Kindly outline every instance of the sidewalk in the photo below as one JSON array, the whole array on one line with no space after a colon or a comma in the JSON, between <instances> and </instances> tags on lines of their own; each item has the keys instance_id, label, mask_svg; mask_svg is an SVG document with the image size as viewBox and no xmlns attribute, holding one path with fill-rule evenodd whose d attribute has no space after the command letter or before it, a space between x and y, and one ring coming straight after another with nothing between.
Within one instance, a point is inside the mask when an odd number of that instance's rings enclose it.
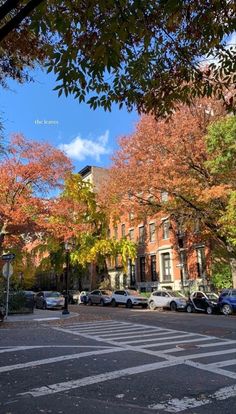
<instances>
[{"instance_id":1,"label":"sidewalk","mask_svg":"<svg viewBox=\"0 0 236 414\"><path fill-rule=\"evenodd\" d=\"M24 314L8 315L8 317L4 319L4 322L12 322L29 321L33 321L38 322L58 320L63 320L76 316L78 316L78 313L72 312L71 312L67 315L63 315L61 310L48 310L34 309L34 313Z\"/></svg>"}]
</instances>

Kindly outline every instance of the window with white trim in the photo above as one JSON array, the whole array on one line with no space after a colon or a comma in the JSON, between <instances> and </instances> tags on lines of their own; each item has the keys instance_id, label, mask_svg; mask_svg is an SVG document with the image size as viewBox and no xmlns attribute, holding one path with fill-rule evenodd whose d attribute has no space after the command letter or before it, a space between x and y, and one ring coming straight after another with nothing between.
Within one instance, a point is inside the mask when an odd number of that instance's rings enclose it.
<instances>
[{"instance_id":1,"label":"window with white trim","mask_svg":"<svg viewBox=\"0 0 236 414\"><path fill-rule=\"evenodd\" d=\"M155 223L150 223L149 226L149 238L150 242L152 242L156 241L156 228Z\"/></svg>"},{"instance_id":2,"label":"window with white trim","mask_svg":"<svg viewBox=\"0 0 236 414\"><path fill-rule=\"evenodd\" d=\"M171 281L171 262L170 253L166 252L168 253L163 253L161 254L162 268L162 276L163 282Z\"/></svg>"}]
</instances>

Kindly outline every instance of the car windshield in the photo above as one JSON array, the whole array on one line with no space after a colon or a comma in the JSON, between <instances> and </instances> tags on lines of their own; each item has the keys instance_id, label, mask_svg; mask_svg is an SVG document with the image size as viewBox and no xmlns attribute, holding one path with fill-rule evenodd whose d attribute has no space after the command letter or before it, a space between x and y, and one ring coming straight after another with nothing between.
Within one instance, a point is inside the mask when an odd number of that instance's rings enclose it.
<instances>
[{"instance_id":1,"label":"car windshield","mask_svg":"<svg viewBox=\"0 0 236 414\"><path fill-rule=\"evenodd\" d=\"M61 296L59 292L45 292L45 297L56 297L56 298Z\"/></svg>"},{"instance_id":2,"label":"car windshield","mask_svg":"<svg viewBox=\"0 0 236 414\"><path fill-rule=\"evenodd\" d=\"M171 294L171 296L183 298L185 297L183 293L179 291L173 291L169 292Z\"/></svg>"},{"instance_id":3,"label":"car windshield","mask_svg":"<svg viewBox=\"0 0 236 414\"><path fill-rule=\"evenodd\" d=\"M207 292L206 294L209 299L213 300L217 300L218 299L218 295L213 292Z\"/></svg>"},{"instance_id":4,"label":"car windshield","mask_svg":"<svg viewBox=\"0 0 236 414\"><path fill-rule=\"evenodd\" d=\"M136 296L140 296L139 292L138 292L134 290L128 290L127 293L129 295Z\"/></svg>"},{"instance_id":5,"label":"car windshield","mask_svg":"<svg viewBox=\"0 0 236 414\"><path fill-rule=\"evenodd\" d=\"M106 295L110 296L112 292L110 291L103 290L101 291L102 295Z\"/></svg>"}]
</instances>

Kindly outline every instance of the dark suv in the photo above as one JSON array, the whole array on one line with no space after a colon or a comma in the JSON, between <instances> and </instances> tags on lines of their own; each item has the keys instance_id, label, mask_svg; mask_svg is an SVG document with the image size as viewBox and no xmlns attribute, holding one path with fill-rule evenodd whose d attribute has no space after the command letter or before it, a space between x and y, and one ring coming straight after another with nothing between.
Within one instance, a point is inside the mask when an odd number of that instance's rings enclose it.
<instances>
[{"instance_id":1,"label":"dark suv","mask_svg":"<svg viewBox=\"0 0 236 414\"><path fill-rule=\"evenodd\" d=\"M236 312L236 289L227 289L223 290L219 297L219 299L218 303L220 307L221 312L225 315L228 315L234 312Z\"/></svg>"}]
</instances>

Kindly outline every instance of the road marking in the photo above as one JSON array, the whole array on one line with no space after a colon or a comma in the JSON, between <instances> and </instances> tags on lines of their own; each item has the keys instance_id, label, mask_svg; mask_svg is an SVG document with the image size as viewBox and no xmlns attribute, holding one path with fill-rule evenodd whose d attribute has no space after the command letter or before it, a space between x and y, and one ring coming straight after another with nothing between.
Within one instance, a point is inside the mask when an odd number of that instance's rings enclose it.
<instances>
[{"instance_id":1,"label":"road marking","mask_svg":"<svg viewBox=\"0 0 236 414\"><path fill-rule=\"evenodd\" d=\"M120 327L118 328L102 330L93 330L92 334L94 334L98 335L102 337L107 336L119 335L123 333L126 334L130 332L131 334L133 333L138 335L140 332L149 334L148 333L153 334L155 332L152 332L150 333L150 330L146 330L146 328L143 329L139 327ZM86 332L84 333L89 333L90 331Z\"/></svg>"},{"instance_id":2,"label":"road marking","mask_svg":"<svg viewBox=\"0 0 236 414\"><path fill-rule=\"evenodd\" d=\"M103 331L109 329L120 329L129 328L125 322L123 325L116 323L117 324L112 323L108 323L110 324L95 326L97 325L95 325L91 327L83 327L76 325L67 328L74 330L72 329L77 329L84 333L88 332Z\"/></svg>"},{"instance_id":3,"label":"road marking","mask_svg":"<svg viewBox=\"0 0 236 414\"><path fill-rule=\"evenodd\" d=\"M208 366L218 367L222 367L227 366L236 365L236 359L230 359L232 360L221 361L208 364Z\"/></svg>"},{"instance_id":4,"label":"road marking","mask_svg":"<svg viewBox=\"0 0 236 414\"><path fill-rule=\"evenodd\" d=\"M169 335L170 332L157 332L157 333L138 335L138 337L143 337L146 339L142 339L138 340L137 339L130 341L131 340L125 341L119 341L119 344L129 344L143 342L148 342L155 341L157 338L159 341L159 337L161 339L166 339L165 335ZM118 340L123 339L130 338L130 335L126 336L122 336L114 339ZM151 336L151 338L148 337ZM133 338L133 335L132 336Z\"/></svg>"},{"instance_id":5,"label":"road marking","mask_svg":"<svg viewBox=\"0 0 236 414\"><path fill-rule=\"evenodd\" d=\"M0 367L0 373L21 369L49 364L60 362L64 362L70 360L78 359L90 356L107 354L109 353L125 351L121 348L109 348L111 349L96 350L98 351L83 352L78 354L74 354L66 355L50 358L32 361L24 363Z\"/></svg>"},{"instance_id":6,"label":"road marking","mask_svg":"<svg viewBox=\"0 0 236 414\"><path fill-rule=\"evenodd\" d=\"M213 356L222 355L223 355L231 353L236 353L236 348L231 348L233 349L217 351L213 352L200 353L192 354L182 357L180 356L179 358L177 355L177 358L194 359L202 358L210 356L209 357Z\"/></svg>"},{"instance_id":7,"label":"road marking","mask_svg":"<svg viewBox=\"0 0 236 414\"><path fill-rule=\"evenodd\" d=\"M0 350L0 353L7 353L12 352L29 350L33 349L48 348L100 348L98 349L105 348L110 348L110 346L105 346L99 345L93 346L95 345L46 345L40 346L42 345L38 345L34 346L27 346L9 347L5 347L5 348Z\"/></svg>"},{"instance_id":8,"label":"road marking","mask_svg":"<svg viewBox=\"0 0 236 414\"><path fill-rule=\"evenodd\" d=\"M187 334L176 335L163 338L158 338L157 341L160 341L164 339L167 340L165 339L169 340L169 342L165 342L161 343L164 345L168 344L167 345L172 343L176 341L173 341L174 339L179 338L186 338L194 336L196 336L196 334L192 334L188 333L189 334L185 333ZM158 344L147 344L149 345L144 345L146 348L153 347L156 345L158 346ZM183 339L183 341L181 341L179 342L184 342L184 341L185 340Z\"/></svg>"},{"instance_id":9,"label":"road marking","mask_svg":"<svg viewBox=\"0 0 236 414\"><path fill-rule=\"evenodd\" d=\"M23 393L17 394L18 396L31 395L34 397L39 397L56 393L70 390L86 386L103 382L127 376L132 375L144 373L160 369L166 368L180 364L180 362L174 361L164 361L160 362L142 365L119 370L113 371L84 378L65 382L58 383L33 389Z\"/></svg>"},{"instance_id":10,"label":"road marking","mask_svg":"<svg viewBox=\"0 0 236 414\"><path fill-rule=\"evenodd\" d=\"M222 339L221 342L222 340L222 342L210 344L206 344L200 345L198 346L202 348L207 347L223 346L234 344L235 345L236 345L236 341L234 340L227 340L227 341Z\"/></svg>"},{"instance_id":11,"label":"road marking","mask_svg":"<svg viewBox=\"0 0 236 414\"><path fill-rule=\"evenodd\" d=\"M207 337L205 338L196 338L192 339L174 340L170 342L155 343L151 345L146 346L144 343L144 345L140 345L140 347L146 348L157 347L167 345L176 344L180 344L184 345L186 343L192 343L196 342L209 340L209 338ZM181 352L186 351L186 349L179 347L174 347L164 351L173 352ZM139 342L141 341L136 341ZM163 339L165 339L164 337ZM121 344L123 344L122 342Z\"/></svg>"},{"instance_id":12,"label":"road marking","mask_svg":"<svg viewBox=\"0 0 236 414\"><path fill-rule=\"evenodd\" d=\"M174 398L164 403L153 404L148 406L149 409L161 410L172 413L178 413L190 409L196 408L201 406L206 405L219 401L225 400L236 396L236 384L231 386L221 388L212 394L202 398L201 396L194 398L185 397L181 399Z\"/></svg>"}]
</instances>

